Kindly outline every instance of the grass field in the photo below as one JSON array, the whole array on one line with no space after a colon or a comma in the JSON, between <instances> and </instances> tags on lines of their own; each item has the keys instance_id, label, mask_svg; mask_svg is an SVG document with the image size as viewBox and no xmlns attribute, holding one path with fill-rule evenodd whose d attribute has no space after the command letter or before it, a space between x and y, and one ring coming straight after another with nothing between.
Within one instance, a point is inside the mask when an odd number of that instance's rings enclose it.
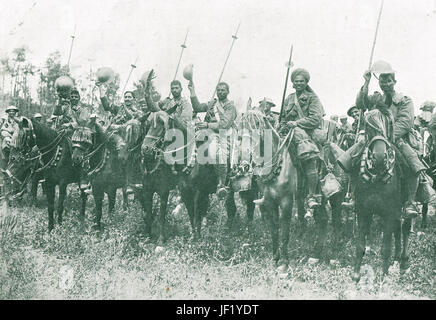
<instances>
[{"instance_id":1,"label":"grass field","mask_svg":"<svg viewBox=\"0 0 436 320\"><path fill-rule=\"evenodd\" d=\"M174 199L169 207L167 234L169 239L163 247L156 246L153 239L146 238L143 234L142 210L137 203L132 202L128 211L124 211L118 198L115 214L108 216L106 206L103 213L104 230L99 237L92 231L94 206L92 198L88 200L86 224L82 226L78 220L79 197L77 187L71 186L65 205L64 223L48 235L47 228L47 216L44 197L40 194L37 206L30 208L25 200L7 209L3 205L0 244L0 299L436 299L436 217L431 209L429 228L422 234L419 228L420 217L416 222L415 232L411 236L411 271L402 276L394 265L389 276L383 279L380 274L380 226L374 225L372 250L364 259L362 280L356 285L351 279L354 244L353 239L344 239L340 247L332 251L336 262L332 264L320 263L311 264L310 257L315 239L315 227L312 221L306 233L300 235L293 220L289 248L291 260L288 274L277 274L272 261L270 237L260 215L256 211L254 227L249 235L241 230L229 234L224 231L225 210L216 199L212 198L211 215L203 229L203 238L196 243L190 242L190 228L186 210L171 213L177 204ZM246 218L244 207L238 199L239 225L243 226Z\"/></svg>"}]
</instances>

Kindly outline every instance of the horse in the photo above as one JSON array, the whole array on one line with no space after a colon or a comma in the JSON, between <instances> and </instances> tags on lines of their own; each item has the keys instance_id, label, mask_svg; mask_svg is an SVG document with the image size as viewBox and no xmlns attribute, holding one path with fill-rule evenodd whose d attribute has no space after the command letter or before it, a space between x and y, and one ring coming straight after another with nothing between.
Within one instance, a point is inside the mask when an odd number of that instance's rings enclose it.
<instances>
[{"instance_id":1,"label":"horse","mask_svg":"<svg viewBox=\"0 0 436 320\"><path fill-rule=\"evenodd\" d=\"M165 162L164 155L168 143L165 139L165 135L168 122L168 117L164 112L153 114L153 118L141 145L142 189L140 196L140 201L144 211L145 232L147 236L151 236L151 230L154 219L153 206L153 197L156 192L160 198L159 229L158 243L163 244L166 240L165 230L167 205L170 191L176 188L177 184L177 178L170 165Z\"/></svg>"},{"instance_id":2,"label":"horse","mask_svg":"<svg viewBox=\"0 0 436 320\"><path fill-rule=\"evenodd\" d=\"M298 181L297 168L292 158L288 147L292 138L292 130L283 141L277 132L265 118L263 114L256 110L249 110L242 116L241 120L250 131L258 130L258 135L250 134L251 138L257 136L261 139L253 141L255 145L260 144L260 148L270 142L264 141L263 132L271 132L271 150L272 154L271 158L266 161L256 160L256 157L251 157L252 166L257 177L258 185L263 194L263 198L258 203L260 211L267 221L271 235L273 251L273 259L278 270L287 270L289 261L288 247L293 204L294 204L294 198L297 194L297 187ZM252 154L256 151L250 150Z\"/></svg>"},{"instance_id":3,"label":"horse","mask_svg":"<svg viewBox=\"0 0 436 320\"><path fill-rule=\"evenodd\" d=\"M352 172L356 180L355 201L355 207L358 225L358 237L356 245L354 268L352 279L358 283L360 276L360 269L366 246L366 237L369 236L373 214L379 215L383 221L382 269L383 275L387 275L391 264L392 234L394 235L395 243L394 261L400 261L400 271L405 271L409 266L409 251L408 247L411 224L411 218L406 218L401 224L401 215L405 200L402 179L402 173L400 165L400 154L387 138L392 131L389 118L377 110L372 110L366 116L367 143L361 159L360 168L355 168Z\"/></svg>"},{"instance_id":4,"label":"horse","mask_svg":"<svg viewBox=\"0 0 436 320\"><path fill-rule=\"evenodd\" d=\"M120 155L116 148L116 144L114 140L114 135L106 132L100 125L96 124L93 126L94 132L88 127L78 127L73 134L72 141L72 161L74 166L81 167L89 160L89 168L88 172L82 172L82 174L87 174L90 180L96 209L95 224L94 228L101 232L102 203L106 192L109 206L109 213L113 213L115 206L117 188L124 188L126 183L125 171L119 159L121 157L127 158L127 154ZM91 138L83 139L78 138L86 136ZM123 200L126 201L125 195Z\"/></svg>"},{"instance_id":5,"label":"horse","mask_svg":"<svg viewBox=\"0 0 436 320\"><path fill-rule=\"evenodd\" d=\"M30 158L28 155L15 158L13 162L10 162L9 170L11 177L17 177L19 173L27 170L30 168L36 168L35 173L42 172L44 177L43 190L47 197L48 219L48 228L49 232L53 230L54 226L54 212L55 190L57 185L59 189L59 196L57 209L58 221L59 226L62 222L64 206L64 202L66 195L66 189L69 183L79 183L80 173L81 169L73 165L71 157L71 145L69 139L67 130L63 130L58 132L32 119L27 124L30 128L34 141L30 146L33 147L33 143L38 147L40 153ZM87 197L86 193L81 192L81 204L80 217L84 219Z\"/></svg>"}]
</instances>

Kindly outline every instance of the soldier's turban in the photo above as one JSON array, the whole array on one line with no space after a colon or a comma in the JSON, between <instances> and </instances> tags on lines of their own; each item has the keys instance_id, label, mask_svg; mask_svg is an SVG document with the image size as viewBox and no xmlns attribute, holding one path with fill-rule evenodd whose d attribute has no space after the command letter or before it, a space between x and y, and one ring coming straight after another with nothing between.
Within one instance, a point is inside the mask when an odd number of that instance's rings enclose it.
<instances>
[{"instance_id":1,"label":"soldier's turban","mask_svg":"<svg viewBox=\"0 0 436 320\"><path fill-rule=\"evenodd\" d=\"M291 81L294 82L295 78L299 75L303 76L305 78L306 82L309 82L310 78L310 75L308 71L302 68L298 68L293 71L291 75Z\"/></svg>"}]
</instances>

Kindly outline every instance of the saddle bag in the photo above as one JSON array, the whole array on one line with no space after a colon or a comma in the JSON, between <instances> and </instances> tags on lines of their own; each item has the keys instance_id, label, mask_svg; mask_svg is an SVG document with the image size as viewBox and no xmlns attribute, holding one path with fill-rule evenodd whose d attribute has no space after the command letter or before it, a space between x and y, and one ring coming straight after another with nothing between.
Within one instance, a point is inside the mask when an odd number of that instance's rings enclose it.
<instances>
[{"instance_id":1,"label":"saddle bag","mask_svg":"<svg viewBox=\"0 0 436 320\"><path fill-rule=\"evenodd\" d=\"M334 174L330 172L331 173L327 173L325 177L320 181L321 183L321 190L325 197L329 198L333 195L341 191L341 185Z\"/></svg>"}]
</instances>

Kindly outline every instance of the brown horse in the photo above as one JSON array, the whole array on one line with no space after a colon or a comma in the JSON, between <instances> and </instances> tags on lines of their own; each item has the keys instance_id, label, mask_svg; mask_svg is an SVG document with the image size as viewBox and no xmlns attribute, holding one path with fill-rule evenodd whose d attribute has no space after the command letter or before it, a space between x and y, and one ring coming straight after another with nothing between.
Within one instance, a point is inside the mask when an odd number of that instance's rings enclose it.
<instances>
[{"instance_id":1,"label":"brown horse","mask_svg":"<svg viewBox=\"0 0 436 320\"><path fill-rule=\"evenodd\" d=\"M10 162L9 171L11 177L17 177L20 173L35 167L39 168L34 172L42 172L44 177L43 190L47 197L48 215L48 228L50 232L54 227L54 212L55 190L56 186L59 186L59 195L57 211L58 217L58 223L62 224L62 217L64 209L64 202L66 195L66 189L69 183L79 183L80 173L81 169L73 165L71 157L71 145L66 131L57 132L50 128L42 124L32 120L32 125L27 124L30 128L34 143L38 146L41 154L33 157L25 156L19 156ZM80 214L84 218L87 196L83 191L81 195L82 204Z\"/></svg>"},{"instance_id":2,"label":"brown horse","mask_svg":"<svg viewBox=\"0 0 436 320\"><path fill-rule=\"evenodd\" d=\"M389 270L392 245L392 235L394 235L395 243L395 249L394 260L400 262L400 270L405 271L409 266L409 238L411 226L411 219L407 218L401 224L401 215L405 200L402 186L401 169L399 165L399 151L388 141L383 133L388 131L385 127L389 120L376 109L366 115L366 119L368 143L364 152L360 167L353 173L357 180L355 193L356 197L355 206L358 224L358 236L356 248L354 271L352 278L358 282L360 278L360 269L366 246L366 238L369 234L373 215L377 213L383 220L382 268L383 274L387 274Z\"/></svg>"},{"instance_id":3,"label":"brown horse","mask_svg":"<svg viewBox=\"0 0 436 320\"><path fill-rule=\"evenodd\" d=\"M87 174L90 180L92 188L92 192L96 208L95 227L97 230L101 230L102 204L105 193L107 194L109 207L109 213L113 212L115 206L116 192L118 188L124 188L126 183L126 178L125 171L119 159L119 153L116 148L116 143L114 139L114 135L106 132L99 125L95 124L95 132L91 132L90 128L84 127L78 127L73 135L72 148L72 160L75 167L82 168L84 163L89 163L89 168L86 173L83 170L82 174ZM86 132L93 137L89 144L84 140L75 140L74 137L79 136L83 136ZM126 205L126 196L124 193L124 202Z\"/></svg>"},{"instance_id":4,"label":"brown horse","mask_svg":"<svg viewBox=\"0 0 436 320\"><path fill-rule=\"evenodd\" d=\"M167 116L163 113L158 113L154 118L148 129L145 137L142 143L141 149L142 161L142 183L143 187L139 197L145 214L144 219L146 226L145 230L147 235L151 236L151 230L154 219L153 206L153 197L156 192L160 198L159 231L158 243L161 244L166 240L165 228L166 222L166 214L169 195L170 191L176 188L177 184L177 178L173 173L169 164L165 163L164 154L168 142L165 141L165 134L168 121Z\"/></svg>"}]
</instances>

